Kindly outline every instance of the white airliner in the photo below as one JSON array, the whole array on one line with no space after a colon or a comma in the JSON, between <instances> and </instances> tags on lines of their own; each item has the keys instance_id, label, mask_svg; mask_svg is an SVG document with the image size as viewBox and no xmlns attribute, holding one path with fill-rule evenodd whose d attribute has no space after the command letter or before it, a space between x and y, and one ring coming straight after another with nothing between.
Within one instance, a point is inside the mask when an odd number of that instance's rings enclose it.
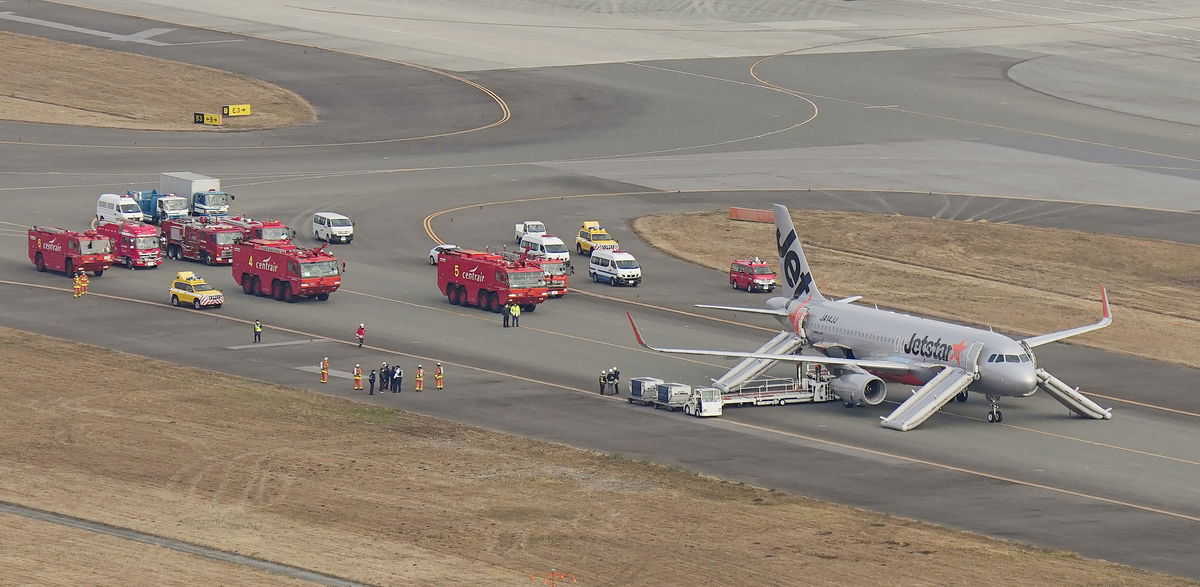
<instances>
[{"instance_id":1,"label":"white airliner","mask_svg":"<svg viewBox=\"0 0 1200 587\"><path fill-rule=\"evenodd\" d=\"M853 304L862 296L835 300L826 299L818 290L786 206L775 204L774 209L784 295L767 300L766 309L708 305L700 307L773 315L788 329L755 352L747 352L653 347L646 343L629 315L637 342L643 347L660 352L739 358L756 373L779 361L823 364L832 376L831 389L848 406L881 404L886 396L886 380L919 387L888 416L882 418L882 426L903 431L915 428L952 399L966 401L969 389L985 394L992 407L986 418L990 423L1003 421L997 404L1002 396L1026 397L1041 389L1080 416L1109 420L1112 414L1038 367L1032 348L1109 326L1112 317L1105 289L1101 289L1102 318L1093 324L1018 340L989 330ZM806 346L816 350L820 355L790 353ZM778 353L785 345L774 342L789 338L795 343Z\"/></svg>"}]
</instances>

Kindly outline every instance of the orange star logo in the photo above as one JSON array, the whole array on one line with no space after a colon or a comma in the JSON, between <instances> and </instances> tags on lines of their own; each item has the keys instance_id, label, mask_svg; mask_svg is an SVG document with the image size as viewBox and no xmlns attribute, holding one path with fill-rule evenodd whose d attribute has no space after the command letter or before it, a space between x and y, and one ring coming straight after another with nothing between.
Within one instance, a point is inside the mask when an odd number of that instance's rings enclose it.
<instances>
[{"instance_id":1,"label":"orange star logo","mask_svg":"<svg viewBox=\"0 0 1200 587\"><path fill-rule=\"evenodd\" d=\"M952 362L958 361L961 365L962 357L962 352L969 347L965 343L965 339L956 344L951 345L952 351L947 361Z\"/></svg>"}]
</instances>

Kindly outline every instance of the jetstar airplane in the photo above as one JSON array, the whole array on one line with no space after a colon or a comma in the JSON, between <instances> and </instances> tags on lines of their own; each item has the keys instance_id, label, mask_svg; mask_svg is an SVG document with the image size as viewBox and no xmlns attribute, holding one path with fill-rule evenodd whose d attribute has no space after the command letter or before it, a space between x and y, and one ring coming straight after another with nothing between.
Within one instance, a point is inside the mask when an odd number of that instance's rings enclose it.
<instances>
[{"instance_id":1,"label":"jetstar airplane","mask_svg":"<svg viewBox=\"0 0 1200 587\"><path fill-rule=\"evenodd\" d=\"M787 330L755 352L747 352L653 347L646 343L630 315L629 319L639 345L658 352L742 358L745 372L759 372L778 361L824 365L832 378L830 389L848 406L881 404L887 396L885 380L920 387L888 416L882 418L882 426L903 431L913 429L951 400L966 401L969 389L985 394L992 406L986 420L999 423L1004 418L997 405L1002 396L1026 397L1041 389L1080 416L1108 420L1112 414L1040 368L1032 348L1109 326L1112 317L1105 289L1101 289L1102 318L1093 324L1018 340L989 330L853 304L860 296L830 301L819 293L786 206L775 204L774 209L784 295L767 300L766 309L708 305L697 306L775 316ZM790 349L809 347L821 354L790 354L771 351L782 347L774 342L787 338L797 343Z\"/></svg>"}]
</instances>

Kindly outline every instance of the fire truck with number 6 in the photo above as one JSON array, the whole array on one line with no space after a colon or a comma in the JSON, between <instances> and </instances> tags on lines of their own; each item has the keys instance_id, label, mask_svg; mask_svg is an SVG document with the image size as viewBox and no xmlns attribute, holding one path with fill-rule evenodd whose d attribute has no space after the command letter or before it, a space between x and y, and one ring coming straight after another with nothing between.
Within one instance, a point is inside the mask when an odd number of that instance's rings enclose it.
<instances>
[{"instance_id":1,"label":"fire truck with number 6","mask_svg":"<svg viewBox=\"0 0 1200 587\"><path fill-rule=\"evenodd\" d=\"M443 251L438 258L438 287L453 305L474 306L493 312L500 312L503 306L514 301L524 310L530 312L535 310L537 305L546 300L549 294L542 268L527 263L509 261L499 254L463 249Z\"/></svg>"},{"instance_id":2,"label":"fire truck with number 6","mask_svg":"<svg viewBox=\"0 0 1200 587\"><path fill-rule=\"evenodd\" d=\"M311 249L304 249L289 243L252 239L234 246L232 269L232 277L242 288L244 293L270 296L279 301L294 302L301 298L313 297L323 301L339 288L345 264L324 251L326 245Z\"/></svg>"},{"instance_id":3,"label":"fire truck with number 6","mask_svg":"<svg viewBox=\"0 0 1200 587\"><path fill-rule=\"evenodd\" d=\"M95 277L100 277L113 263L111 240L91 229L81 233L55 227L40 227L34 226L28 230L28 255L38 271L43 272L49 269L63 272L72 277L76 270L91 272Z\"/></svg>"}]
</instances>

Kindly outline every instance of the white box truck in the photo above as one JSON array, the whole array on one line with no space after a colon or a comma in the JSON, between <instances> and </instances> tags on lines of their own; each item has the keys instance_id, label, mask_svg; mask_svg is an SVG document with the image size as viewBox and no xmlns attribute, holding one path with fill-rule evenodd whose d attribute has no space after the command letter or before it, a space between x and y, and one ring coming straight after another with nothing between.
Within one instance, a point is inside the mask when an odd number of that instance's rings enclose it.
<instances>
[{"instance_id":1,"label":"white box truck","mask_svg":"<svg viewBox=\"0 0 1200 587\"><path fill-rule=\"evenodd\" d=\"M216 217L228 216L230 203L234 199L233 195L222 191L219 179L190 172L163 172L160 177L160 186L159 191L163 193L172 193L185 198L189 201L192 216Z\"/></svg>"}]
</instances>

